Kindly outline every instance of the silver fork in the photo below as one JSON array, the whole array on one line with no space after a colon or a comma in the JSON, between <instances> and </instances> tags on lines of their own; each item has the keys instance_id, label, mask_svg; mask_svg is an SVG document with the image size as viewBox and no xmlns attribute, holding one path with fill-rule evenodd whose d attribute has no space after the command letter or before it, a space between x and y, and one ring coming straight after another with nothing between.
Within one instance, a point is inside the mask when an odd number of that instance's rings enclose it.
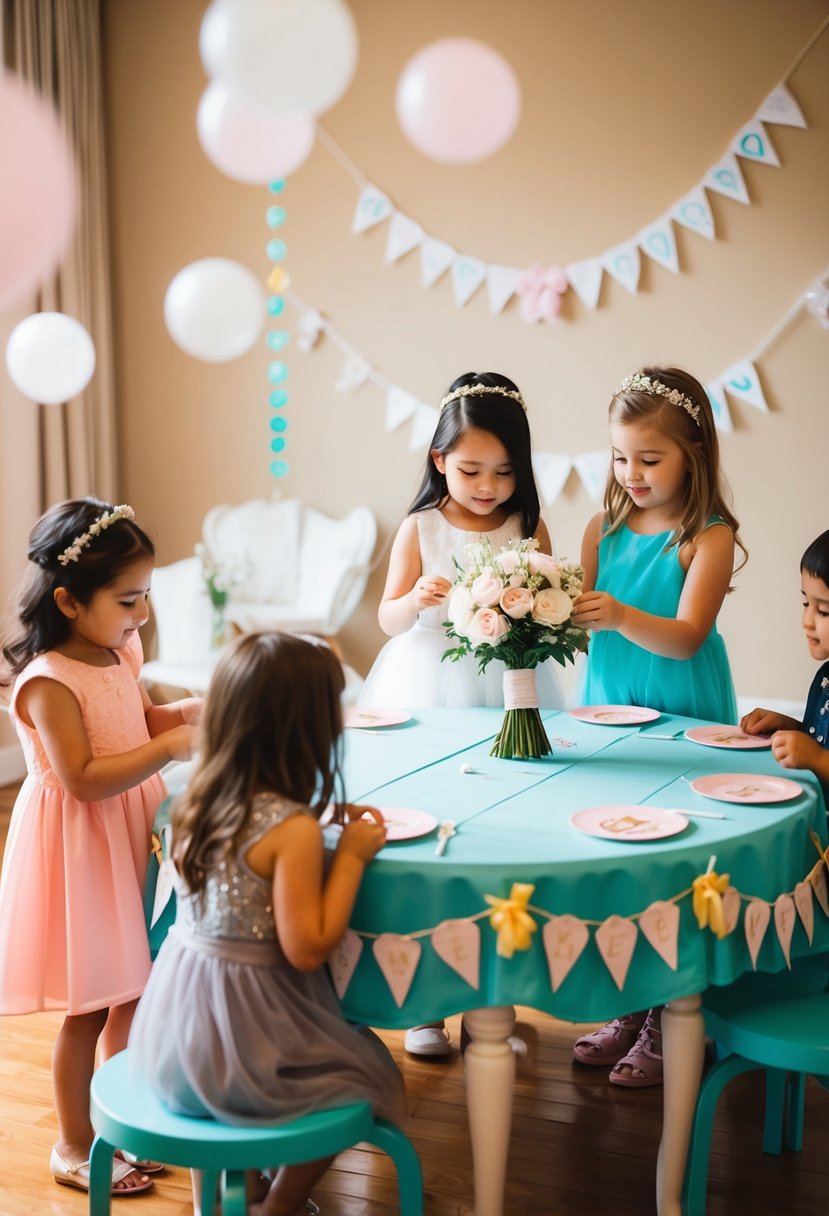
<instances>
[{"instance_id":1,"label":"silver fork","mask_svg":"<svg viewBox=\"0 0 829 1216\"><path fill-rule=\"evenodd\" d=\"M437 836L437 844L435 850L435 856L442 856L450 837L456 834L455 822L450 819L442 822L439 826Z\"/></svg>"}]
</instances>

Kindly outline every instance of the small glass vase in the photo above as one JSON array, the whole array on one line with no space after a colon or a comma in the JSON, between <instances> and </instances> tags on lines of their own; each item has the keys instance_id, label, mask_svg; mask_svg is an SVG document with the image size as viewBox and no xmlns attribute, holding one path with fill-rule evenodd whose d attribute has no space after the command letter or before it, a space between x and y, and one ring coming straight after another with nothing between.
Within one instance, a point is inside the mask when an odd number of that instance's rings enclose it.
<instances>
[{"instance_id":1,"label":"small glass vase","mask_svg":"<svg viewBox=\"0 0 829 1216\"><path fill-rule=\"evenodd\" d=\"M503 672L505 715L489 755L501 758L537 758L553 753L539 713L535 669L516 669Z\"/></svg>"},{"instance_id":2,"label":"small glass vase","mask_svg":"<svg viewBox=\"0 0 829 1216\"><path fill-rule=\"evenodd\" d=\"M229 639L228 623L225 615L227 599L225 598L220 601L211 601L211 648L217 650L224 646Z\"/></svg>"}]
</instances>

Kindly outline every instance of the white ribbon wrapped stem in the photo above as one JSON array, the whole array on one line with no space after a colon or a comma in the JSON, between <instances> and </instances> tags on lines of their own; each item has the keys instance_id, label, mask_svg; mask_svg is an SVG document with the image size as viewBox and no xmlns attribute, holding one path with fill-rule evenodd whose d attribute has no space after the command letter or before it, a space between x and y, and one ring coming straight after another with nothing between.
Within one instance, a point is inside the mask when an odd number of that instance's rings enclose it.
<instances>
[{"instance_id":1,"label":"white ribbon wrapped stem","mask_svg":"<svg viewBox=\"0 0 829 1216\"><path fill-rule=\"evenodd\" d=\"M516 670L506 670L503 677L504 699L504 705L507 710L526 708L538 708L539 704L536 682L536 674L534 669L520 669Z\"/></svg>"}]
</instances>

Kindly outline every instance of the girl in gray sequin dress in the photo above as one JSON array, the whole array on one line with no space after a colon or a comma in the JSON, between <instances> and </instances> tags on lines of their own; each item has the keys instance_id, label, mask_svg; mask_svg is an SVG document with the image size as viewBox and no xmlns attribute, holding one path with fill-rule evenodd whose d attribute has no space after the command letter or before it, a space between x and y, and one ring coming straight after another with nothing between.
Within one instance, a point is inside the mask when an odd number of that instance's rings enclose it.
<instances>
[{"instance_id":1,"label":"girl in gray sequin dress","mask_svg":"<svg viewBox=\"0 0 829 1216\"><path fill-rule=\"evenodd\" d=\"M346 821L330 866L326 866L319 814L338 793L342 674L339 662L327 646L282 633L245 634L223 652L206 698L201 757L187 792L172 813L172 853L177 869L177 919L158 955L134 1022L129 1044L134 1066L173 1111L244 1125L292 1119L326 1106L368 1099L379 1115L401 1122L406 1116L402 1078L381 1040L346 1023L324 963L345 932L364 870L386 839L379 811L363 820L367 808L341 804ZM311 1189L331 1161L280 1168L265 1197L249 1209L256 1216L302 1211Z\"/></svg>"}]
</instances>

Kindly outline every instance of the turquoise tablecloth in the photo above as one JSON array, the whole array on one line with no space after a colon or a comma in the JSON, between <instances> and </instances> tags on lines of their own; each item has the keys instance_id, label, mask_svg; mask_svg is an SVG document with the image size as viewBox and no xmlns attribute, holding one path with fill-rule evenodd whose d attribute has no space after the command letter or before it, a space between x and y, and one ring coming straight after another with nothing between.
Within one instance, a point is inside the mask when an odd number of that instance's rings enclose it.
<instances>
[{"instance_id":1,"label":"turquoise tablecloth","mask_svg":"<svg viewBox=\"0 0 829 1216\"><path fill-rule=\"evenodd\" d=\"M435 857L435 835L387 845L366 873L350 923L364 945L342 1001L348 1017L378 1026L405 1027L473 1007L523 1003L573 1021L599 1020L730 982L752 966L743 926L746 900L735 931L722 941L697 925L689 895L680 900L678 967L674 971L640 933L621 992L601 958L594 937L599 924L612 915L631 917L688 889L716 855L715 869L743 894L772 902L807 876L819 858L809 830L827 845L826 819L820 785L809 773L787 773L804 787L802 796L767 806L716 802L695 793L686 782L705 774L736 772L782 775L769 751L713 749L682 738L674 741L643 738L648 731L671 732L700 723L667 716L641 727L599 726L580 722L566 714L544 714L555 754L540 761L495 760L488 753L503 710L421 710L410 724L376 733L348 732L345 777L349 800L381 805L420 808L458 825L443 857ZM513 882L532 883L537 928L530 950L506 959L496 955L496 935L486 918L476 921L480 928L480 985L476 991L432 950L429 931L447 919L475 917L487 908L484 896L508 897ZM691 819L682 834L649 843L598 839L575 830L567 821L577 809L607 803L720 811L727 819ZM588 923L589 943L557 990L553 990L541 933L548 916L568 913ZM397 1003L372 951L379 933L420 934L421 955L404 1004ZM814 898L814 940L810 948L802 923L794 925L791 956L829 949L829 920ZM777 972L787 967L772 916L756 961L758 970ZM461 773L462 762L480 773Z\"/></svg>"}]
</instances>

